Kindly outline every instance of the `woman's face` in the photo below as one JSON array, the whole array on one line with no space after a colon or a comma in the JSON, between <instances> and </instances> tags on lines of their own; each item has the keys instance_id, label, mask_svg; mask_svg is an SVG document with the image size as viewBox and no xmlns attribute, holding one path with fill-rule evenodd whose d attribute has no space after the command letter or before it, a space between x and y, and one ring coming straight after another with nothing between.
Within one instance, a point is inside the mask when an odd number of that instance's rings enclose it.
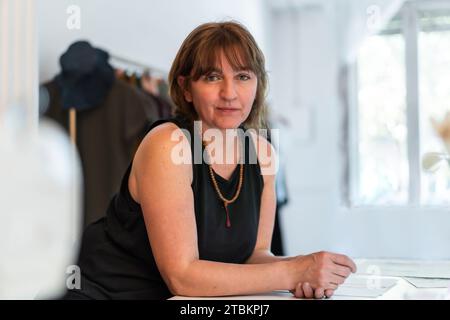
<instances>
[{"instance_id":1,"label":"woman's face","mask_svg":"<svg viewBox=\"0 0 450 320\"><path fill-rule=\"evenodd\" d=\"M192 102L197 113L202 121L203 129L213 128L224 129L237 128L246 120L249 115L254 102L257 89L257 77L251 70L234 70L227 60L224 54L220 54L219 68L206 75L202 76L197 80L190 83L189 89L185 91L185 98L188 102Z\"/></svg>"}]
</instances>

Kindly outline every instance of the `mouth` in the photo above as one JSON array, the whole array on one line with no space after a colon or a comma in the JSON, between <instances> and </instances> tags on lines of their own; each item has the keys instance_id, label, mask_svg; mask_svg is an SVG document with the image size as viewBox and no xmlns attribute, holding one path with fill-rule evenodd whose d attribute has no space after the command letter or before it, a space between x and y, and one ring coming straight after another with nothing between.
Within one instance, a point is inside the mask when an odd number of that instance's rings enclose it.
<instances>
[{"instance_id":1,"label":"mouth","mask_svg":"<svg viewBox=\"0 0 450 320\"><path fill-rule=\"evenodd\" d=\"M217 107L216 109L223 112L232 112L240 110L238 109L240 108L226 107Z\"/></svg>"}]
</instances>

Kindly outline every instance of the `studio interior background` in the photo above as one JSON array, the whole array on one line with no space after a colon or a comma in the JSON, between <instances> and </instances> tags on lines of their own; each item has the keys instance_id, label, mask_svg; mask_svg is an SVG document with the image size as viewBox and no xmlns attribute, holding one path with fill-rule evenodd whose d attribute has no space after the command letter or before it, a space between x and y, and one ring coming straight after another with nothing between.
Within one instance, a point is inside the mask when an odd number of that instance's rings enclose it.
<instances>
[{"instance_id":1,"label":"studio interior background","mask_svg":"<svg viewBox=\"0 0 450 320\"><path fill-rule=\"evenodd\" d=\"M276 250L289 254L324 250L341 252L355 258L400 258L418 260L450 260L450 169L449 165L450 133L450 0L192 0L188 1L100 0L0 0L0 197L1 201L0 250L7 264L0 268L0 295L34 296L44 284L48 292L57 291L66 274L60 272L75 262L80 234L85 224L96 219L109 199L123 172L123 164L128 162L140 138L140 132L149 122L168 115L173 107L167 93L167 75L180 43L195 26L208 21L237 20L246 26L254 36L265 55L270 84L267 100L269 106L271 127L279 130L278 152L282 163L276 190L278 197ZM127 85L108 87L105 92L114 89L114 98L100 101L107 106L90 119L84 118L82 108L57 105L54 83L61 74L61 59L73 43L84 41L108 54L105 64L113 66L115 77ZM117 139L114 147L99 150L96 146L103 139ZM107 124L117 129L117 135L99 134L97 129Z\"/></svg>"}]
</instances>

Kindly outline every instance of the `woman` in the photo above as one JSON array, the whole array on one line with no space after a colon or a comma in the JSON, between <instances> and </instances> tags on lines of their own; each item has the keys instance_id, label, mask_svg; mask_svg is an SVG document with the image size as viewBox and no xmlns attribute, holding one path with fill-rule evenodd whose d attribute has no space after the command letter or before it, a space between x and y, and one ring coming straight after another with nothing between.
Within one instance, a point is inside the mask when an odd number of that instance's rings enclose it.
<instances>
[{"instance_id":1,"label":"woman","mask_svg":"<svg viewBox=\"0 0 450 320\"><path fill-rule=\"evenodd\" d=\"M275 257L270 250L275 211L275 153L265 138L254 133L242 135L242 129L261 128L264 112L264 101L267 82L263 55L249 32L240 24L233 22L205 23L196 28L184 41L174 61L169 76L171 97L176 105L176 118L155 123L140 145L132 162L124 177L120 191L111 201L106 217L87 228L84 235L79 264L82 273L81 290L71 290L68 298L139 298L162 299L175 295L192 296L219 296L253 294L278 290L289 290L297 297L317 298L328 297L357 268L350 259L342 255L323 252L293 257ZM196 145L195 138L203 142ZM224 139L231 132L231 139ZM216 161L224 158L229 161Z\"/></svg>"}]
</instances>

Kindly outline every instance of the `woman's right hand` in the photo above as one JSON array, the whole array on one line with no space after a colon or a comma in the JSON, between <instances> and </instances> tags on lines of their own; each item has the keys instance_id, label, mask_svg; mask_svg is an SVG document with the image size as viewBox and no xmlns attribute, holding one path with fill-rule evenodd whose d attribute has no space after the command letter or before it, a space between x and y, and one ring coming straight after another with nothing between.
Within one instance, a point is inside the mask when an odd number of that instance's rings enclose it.
<instances>
[{"instance_id":1,"label":"woman's right hand","mask_svg":"<svg viewBox=\"0 0 450 320\"><path fill-rule=\"evenodd\" d=\"M356 272L356 265L350 258L344 255L327 252L322 251L308 255L300 256L296 257L289 261L293 272L293 276L290 290L295 296L309 298L321 298L325 296L329 297L346 279L350 274Z\"/></svg>"}]
</instances>

